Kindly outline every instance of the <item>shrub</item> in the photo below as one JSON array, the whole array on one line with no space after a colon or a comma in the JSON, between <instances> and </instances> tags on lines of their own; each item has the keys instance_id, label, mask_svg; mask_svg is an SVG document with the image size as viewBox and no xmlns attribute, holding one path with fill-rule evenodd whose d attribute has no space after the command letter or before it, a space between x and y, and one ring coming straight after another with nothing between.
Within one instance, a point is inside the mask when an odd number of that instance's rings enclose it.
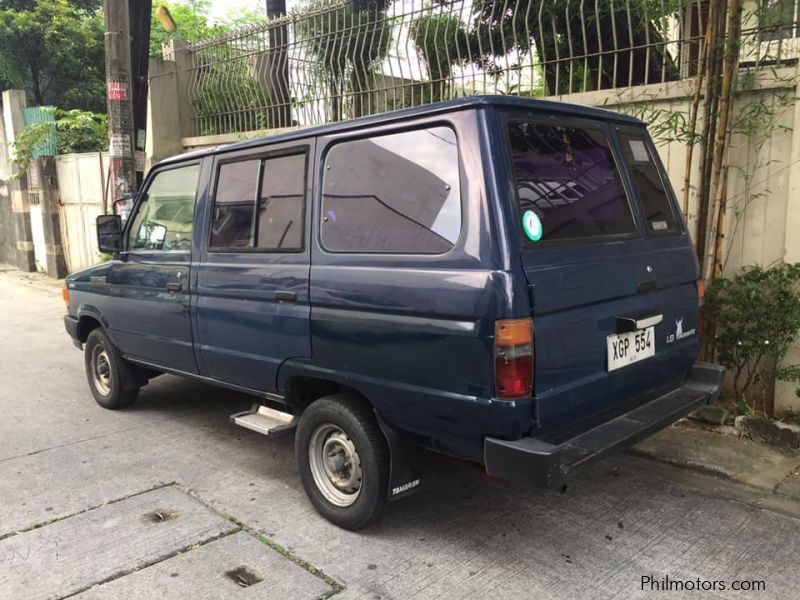
<instances>
[{"instance_id":1,"label":"shrub","mask_svg":"<svg viewBox=\"0 0 800 600\"><path fill-rule=\"evenodd\" d=\"M89 152L99 152L107 150L109 134L108 129L108 120L106 115L74 109L72 110L56 110L56 133L58 154Z\"/></svg>"},{"instance_id":2,"label":"shrub","mask_svg":"<svg viewBox=\"0 0 800 600\"><path fill-rule=\"evenodd\" d=\"M741 412L754 412L760 399L764 412L771 412L765 401L768 388L778 379L800 381L800 365L784 365L787 351L800 332L800 294L797 289L800 278L800 263L794 264L780 264L769 268L749 267L731 279L722 277L712 280L706 298L706 317L711 344L720 363L732 372L735 401Z\"/></svg>"},{"instance_id":3,"label":"shrub","mask_svg":"<svg viewBox=\"0 0 800 600\"><path fill-rule=\"evenodd\" d=\"M57 154L63 154L79 152L97 152L106 150L108 146L108 124L106 115L80 110L71 110L49 109L55 112L55 121L42 121L28 125L17 137L14 143L15 156L14 163L22 174L27 171L36 151L52 134L54 126L56 131L56 144Z\"/></svg>"},{"instance_id":4,"label":"shrub","mask_svg":"<svg viewBox=\"0 0 800 600\"><path fill-rule=\"evenodd\" d=\"M237 61L229 64L217 65L206 65L196 76L191 102L197 122L200 136L264 129L275 126L270 118L271 99L268 92L260 82L252 77L244 63Z\"/></svg>"}]
</instances>

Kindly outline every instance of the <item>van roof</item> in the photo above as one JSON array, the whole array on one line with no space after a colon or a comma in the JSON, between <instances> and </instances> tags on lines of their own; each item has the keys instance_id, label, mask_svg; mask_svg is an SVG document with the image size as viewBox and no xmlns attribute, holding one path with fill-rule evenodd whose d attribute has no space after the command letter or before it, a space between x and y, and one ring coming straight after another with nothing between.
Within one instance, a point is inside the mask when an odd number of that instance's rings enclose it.
<instances>
[{"instance_id":1,"label":"van roof","mask_svg":"<svg viewBox=\"0 0 800 600\"><path fill-rule=\"evenodd\" d=\"M198 158L224 151L233 151L259 147L267 143L277 143L313 137L413 118L485 106L491 106L519 108L612 121L642 125L643 121L631 116L605 109L551 100L533 99L514 96L484 95L461 98L440 102L322 125L293 129L274 135L192 151L164 159L160 164L165 164Z\"/></svg>"}]
</instances>

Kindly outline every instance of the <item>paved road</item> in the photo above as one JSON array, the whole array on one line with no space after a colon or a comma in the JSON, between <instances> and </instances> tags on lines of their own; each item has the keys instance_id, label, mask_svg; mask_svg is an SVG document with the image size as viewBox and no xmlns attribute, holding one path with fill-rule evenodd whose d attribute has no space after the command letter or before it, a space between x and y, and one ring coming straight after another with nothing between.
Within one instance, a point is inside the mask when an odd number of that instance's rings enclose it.
<instances>
[{"instance_id":1,"label":"paved road","mask_svg":"<svg viewBox=\"0 0 800 600\"><path fill-rule=\"evenodd\" d=\"M307 502L297 478L290 439L272 441L229 425L227 416L250 405L246 397L164 375L144 389L136 407L119 413L97 408L84 382L82 357L62 331L63 307L57 293L0 280L0 544L0 598L237 598L439 598L644 598L653 595L649 587L642 591L641 578L721 582L727 587L699 594L661 593L664 598L795 598L799 587L800 507L777 503L749 489L629 456L609 458L583 474L564 495L488 479L472 466L432 454L426 468L427 490L395 505L382 523L360 534L339 530L318 517ZM733 580L764 580L766 591L732 592Z\"/></svg>"}]
</instances>

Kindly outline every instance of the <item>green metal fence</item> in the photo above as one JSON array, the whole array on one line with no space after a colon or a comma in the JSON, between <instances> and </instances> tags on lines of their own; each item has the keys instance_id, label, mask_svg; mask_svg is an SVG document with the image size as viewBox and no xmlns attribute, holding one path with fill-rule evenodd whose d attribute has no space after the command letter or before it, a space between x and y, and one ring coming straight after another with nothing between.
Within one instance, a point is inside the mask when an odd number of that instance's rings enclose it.
<instances>
[{"instance_id":1,"label":"green metal fence","mask_svg":"<svg viewBox=\"0 0 800 600\"><path fill-rule=\"evenodd\" d=\"M32 158L51 157L57 154L56 134L55 107L42 106L23 109L23 120L25 127L39 123L52 123L47 136L33 149Z\"/></svg>"},{"instance_id":2,"label":"green metal fence","mask_svg":"<svg viewBox=\"0 0 800 600\"><path fill-rule=\"evenodd\" d=\"M693 76L698 70L708 17L709 0L395 0L310 0L299 11L271 22L191 45L188 94L193 113L193 135L206 135L324 123L466 95L486 93L549 96L667 82ZM781 2L797 6L797 0L754 2L745 13L742 38L742 65L758 68L796 62L799 54L796 10L788 13Z\"/></svg>"}]
</instances>

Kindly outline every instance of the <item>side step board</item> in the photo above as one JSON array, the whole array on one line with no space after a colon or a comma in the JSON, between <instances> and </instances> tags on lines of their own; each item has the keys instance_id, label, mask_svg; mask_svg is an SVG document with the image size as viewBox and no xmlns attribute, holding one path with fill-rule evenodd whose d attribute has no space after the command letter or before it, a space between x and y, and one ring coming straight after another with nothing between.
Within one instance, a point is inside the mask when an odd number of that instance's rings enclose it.
<instances>
[{"instance_id":1,"label":"side step board","mask_svg":"<svg viewBox=\"0 0 800 600\"><path fill-rule=\"evenodd\" d=\"M276 410L260 404L254 404L250 410L234 414L230 416L230 420L234 424L268 436L272 436L287 435L293 433L297 426L297 420L294 415Z\"/></svg>"}]
</instances>

